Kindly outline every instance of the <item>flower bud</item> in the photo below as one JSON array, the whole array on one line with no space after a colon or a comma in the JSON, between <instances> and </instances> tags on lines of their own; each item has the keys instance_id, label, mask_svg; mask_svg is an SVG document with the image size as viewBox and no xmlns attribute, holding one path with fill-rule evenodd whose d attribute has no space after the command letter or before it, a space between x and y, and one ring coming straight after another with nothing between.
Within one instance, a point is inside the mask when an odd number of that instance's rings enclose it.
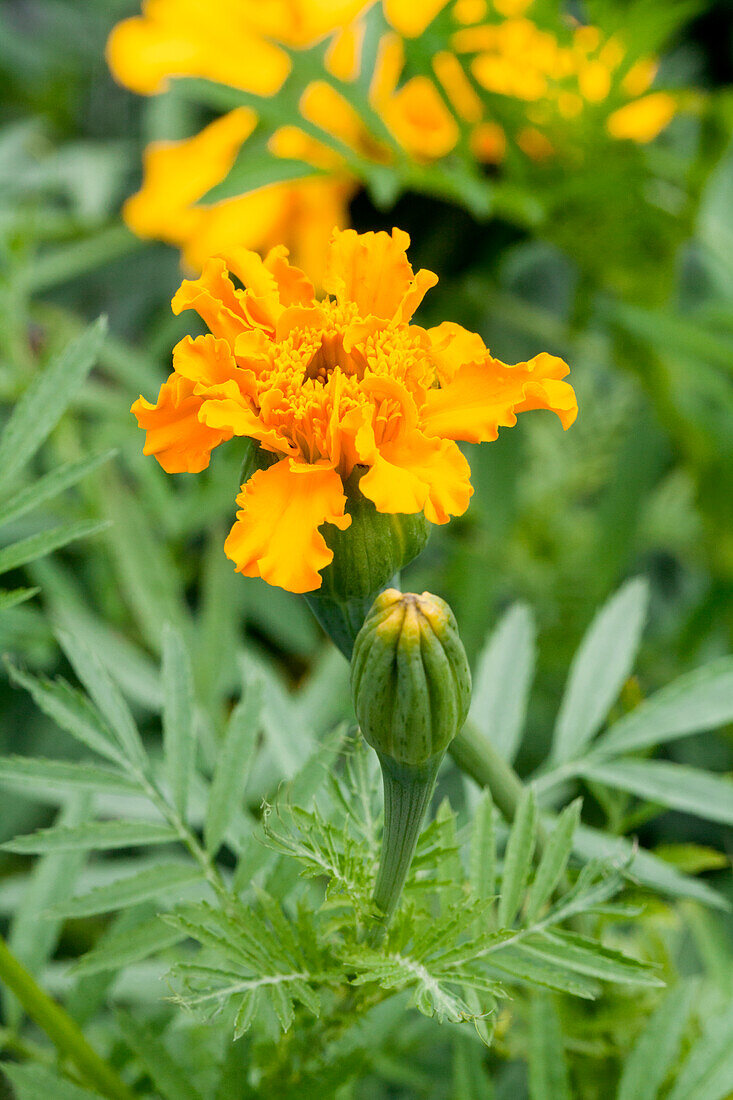
<instances>
[{"instance_id":1,"label":"flower bud","mask_svg":"<svg viewBox=\"0 0 733 1100\"><path fill-rule=\"evenodd\" d=\"M464 723L469 707L471 691L470 671L453 612L445 601L426 592L421 595L400 593L394 589L387 589L377 597L356 639L352 661L352 691L356 713L365 739L382 756L403 765L420 766L442 756Z\"/></svg>"}]
</instances>

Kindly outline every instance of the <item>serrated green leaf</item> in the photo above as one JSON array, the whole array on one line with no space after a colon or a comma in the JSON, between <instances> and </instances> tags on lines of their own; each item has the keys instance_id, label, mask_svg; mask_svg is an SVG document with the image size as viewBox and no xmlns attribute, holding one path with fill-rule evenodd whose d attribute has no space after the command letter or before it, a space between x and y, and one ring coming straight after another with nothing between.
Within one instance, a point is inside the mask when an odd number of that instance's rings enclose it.
<instances>
[{"instance_id":1,"label":"serrated green leaf","mask_svg":"<svg viewBox=\"0 0 733 1100\"><path fill-rule=\"evenodd\" d=\"M141 902L159 898L203 879L201 870L193 864L173 863L161 863L91 890L87 893L73 898L52 910L53 914L66 918L88 916L119 910Z\"/></svg>"},{"instance_id":2,"label":"serrated green leaf","mask_svg":"<svg viewBox=\"0 0 733 1100\"><path fill-rule=\"evenodd\" d=\"M41 1066L32 1064L14 1065L3 1061L2 1070L12 1083L17 1095L17 1100L69 1100L104 1100L100 1093L93 1092L74 1084L56 1073Z\"/></svg>"},{"instance_id":3,"label":"serrated green leaf","mask_svg":"<svg viewBox=\"0 0 733 1100\"><path fill-rule=\"evenodd\" d=\"M657 692L609 728L599 739L596 746L598 750L612 754L632 752L691 734L717 728L733 720L733 656L726 656L681 677Z\"/></svg>"},{"instance_id":4,"label":"serrated green leaf","mask_svg":"<svg viewBox=\"0 0 733 1100\"><path fill-rule=\"evenodd\" d=\"M505 928L510 926L519 910L523 893L530 871L536 840L537 812L534 793L530 787L526 787L523 793L509 837L505 854L498 917L500 927Z\"/></svg>"},{"instance_id":5,"label":"serrated green leaf","mask_svg":"<svg viewBox=\"0 0 733 1100\"><path fill-rule=\"evenodd\" d=\"M95 752L115 762L122 761L121 753L114 743L109 730L86 698L60 678L55 681L30 675L6 657L5 664L12 682L28 691L41 710L59 726Z\"/></svg>"},{"instance_id":6,"label":"serrated green leaf","mask_svg":"<svg viewBox=\"0 0 733 1100\"><path fill-rule=\"evenodd\" d=\"M690 1015L696 985L688 982L674 988L655 1011L642 1031L624 1064L617 1094L617 1100L656 1100L660 1088L678 1054L684 1030Z\"/></svg>"},{"instance_id":7,"label":"serrated green leaf","mask_svg":"<svg viewBox=\"0 0 733 1100\"><path fill-rule=\"evenodd\" d=\"M91 821L75 827L60 826L39 830L35 833L13 839L0 845L0 849L20 854L41 854L54 851L107 850L175 842L178 838L176 831L166 824L115 820L111 821Z\"/></svg>"},{"instance_id":8,"label":"serrated green leaf","mask_svg":"<svg viewBox=\"0 0 733 1100\"><path fill-rule=\"evenodd\" d=\"M496 872L496 842L494 824L494 807L489 788L485 788L474 810L471 846L471 878L474 891L479 898L490 898L494 895Z\"/></svg>"},{"instance_id":9,"label":"serrated green leaf","mask_svg":"<svg viewBox=\"0 0 733 1100\"><path fill-rule=\"evenodd\" d=\"M119 932L110 934L96 947L81 957L73 966L74 975L89 975L111 970L117 971L133 963L147 958L180 942L186 938L184 933L164 923L156 917L142 922L131 928L125 928Z\"/></svg>"},{"instance_id":10,"label":"serrated green leaf","mask_svg":"<svg viewBox=\"0 0 733 1100\"><path fill-rule=\"evenodd\" d=\"M190 1073L173 1057L157 1034L149 1027L126 1013L118 1011L116 1015L117 1023L125 1041L147 1071L155 1087L156 1094L166 1100L200 1100L200 1094L193 1086Z\"/></svg>"},{"instance_id":11,"label":"serrated green leaf","mask_svg":"<svg viewBox=\"0 0 733 1100\"><path fill-rule=\"evenodd\" d=\"M4 547L0 551L0 574L19 568L76 540L87 537L105 529L109 524L90 519L66 524L62 524L48 530L28 537Z\"/></svg>"},{"instance_id":12,"label":"serrated green leaf","mask_svg":"<svg viewBox=\"0 0 733 1100\"><path fill-rule=\"evenodd\" d=\"M112 770L89 764L76 764L38 758L12 757L0 757L0 784L25 792L38 793L38 788L48 788L63 792L77 790L139 794L139 787L133 782Z\"/></svg>"},{"instance_id":13,"label":"serrated green leaf","mask_svg":"<svg viewBox=\"0 0 733 1100\"><path fill-rule=\"evenodd\" d=\"M503 617L490 636L479 658L474 678L470 717L506 759L513 760L520 741L535 662L535 626L531 609L523 604L516 604Z\"/></svg>"},{"instance_id":14,"label":"serrated green leaf","mask_svg":"<svg viewBox=\"0 0 733 1100\"><path fill-rule=\"evenodd\" d=\"M262 684L259 679L250 678L244 698L237 704L230 718L222 746L219 751L209 796L204 833L207 851L212 854L218 850L239 808L254 757L260 725L262 698Z\"/></svg>"},{"instance_id":15,"label":"serrated green leaf","mask_svg":"<svg viewBox=\"0 0 733 1100\"><path fill-rule=\"evenodd\" d=\"M0 504L0 525L14 521L74 485L94 469L114 456L115 450L107 450L79 460L62 464Z\"/></svg>"},{"instance_id":16,"label":"serrated green leaf","mask_svg":"<svg viewBox=\"0 0 733 1100\"><path fill-rule=\"evenodd\" d=\"M570 994L585 999L594 999L598 997L602 989L597 981L574 972L545 958L525 952L521 943L493 952L488 959L490 967L516 980L527 982L533 986Z\"/></svg>"},{"instance_id":17,"label":"serrated green leaf","mask_svg":"<svg viewBox=\"0 0 733 1100\"><path fill-rule=\"evenodd\" d=\"M553 998L546 994L535 994L531 1002L529 1046L529 1090L530 1100L571 1100L569 1077L563 1049L563 1040L559 1017Z\"/></svg>"},{"instance_id":18,"label":"serrated green leaf","mask_svg":"<svg viewBox=\"0 0 733 1100\"><path fill-rule=\"evenodd\" d=\"M543 933L524 940L522 946L530 954L566 967L576 973L604 981L622 984L635 984L652 987L662 987L664 983L652 967L592 940L574 933L557 930Z\"/></svg>"},{"instance_id":19,"label":"serrated green leaf","mask_svg":"<svg viewBox=\"0 0 733 1100\"><path fill-rule=\"evenodd\" d=\"M695 815L707 820L733 824L733 783L729 779L683 765L661 760L636 760L605 762L590 758L579 764L579 771L584 777L609 786L620 789L677 810Z\"/></svg>"},{"instance_id":20,"label":"serrated green leaf","mask_svg":"<svg viewBox=\"0 0 733 1100\"><path fill-rule=\"evenodd\" d=\"M565 870L572 851L574 833L580 819L582 799L577 799L562 811L545 845L528 897L526 916L527 923L532 924L543 905L548 901Z\"/></svg>"},{"instance_id":21,"label":"serrated green leaf","mask_svg":"<svg viewBox=\"0 0 733 1100\"><path fill-rule=\"evenodd\" d=\"M551 758L557 763L576 757L597 732L631 671L645 621L649 587L643 579L637 578L626 583L598 612L585 635L573 660L555 728Z\"/></svg>"},{"instance_id":22,"label":"serrated green leaf","mask_svg":"<svg viewBox=\"0 0 733 1100\"><path fill-rule=\"evenodd\" d=\"M163 717L163 738L166 769L174 806L185 821L189 793L195 765L196 741L194 714L193 675L190 659L181 632L170 624L166 624L163 631L163 659L162 668L164 700Z\"/></svg>"},{"instance_id":23,"label":"serrated green leaf","mask_svg":"<svg viewBox=\"0 0 733 1100\"><path fill-rule=\"evenodd\" d=\"M138 731L128 706L97 655L79 634L73 635L62 629L56 632L58 639L76 673L112 731L128 761L137 769L146 770L147 757Z\"/></svg>"},{"instance_id":24,"label":"serrated green leaf","mask_svg":"<svg viewBox=\"0 0 733 1100\"><path fill-rule=\"evenodd\" d=\"M100 318L67 346L34 380L16 404L0 439L0 487L10 483L15 475L38 449L54 427L88 375L97 357L106 332L106 319Z\"/></svg>"}]
</instances>

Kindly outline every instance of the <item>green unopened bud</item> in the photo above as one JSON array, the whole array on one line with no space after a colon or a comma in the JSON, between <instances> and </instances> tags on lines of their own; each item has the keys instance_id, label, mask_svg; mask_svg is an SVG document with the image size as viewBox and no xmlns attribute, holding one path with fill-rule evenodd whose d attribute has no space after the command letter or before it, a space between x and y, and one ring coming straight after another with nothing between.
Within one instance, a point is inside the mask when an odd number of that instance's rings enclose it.
<instances>
[{"instance_id":1,"label":"green unopened bud","mask_svg":"<svg viewBox=\"0 0 733 1100\"><path fill-rule=\"evenodd\" d=\"M364 739L377 751L384 779L385 819L381 858L374 899L385 918L372 937L374 943L396 908L411 862L444 753L464 723L470 703L471 679L467 660L452 611L443 600L426 592L419 596L388 589L377 597L357 636L352 659L352 696Z\"/></svg>"},{"instance_id":2,"label":"green unopened bud","mask_svg":"<svg viewBox=\"0 0 733 1100\"><path fill-rule=\"evenodd\" d=\"M356 639L352 662L352 690L356 712L364 737L374 749L401 764L422 765L437 756L441 757L464 723L470 703L472 677L453 613L445 601L431 594L403 594L393 589L388 589L378 596Z\"/></svg>"}]
</instances>

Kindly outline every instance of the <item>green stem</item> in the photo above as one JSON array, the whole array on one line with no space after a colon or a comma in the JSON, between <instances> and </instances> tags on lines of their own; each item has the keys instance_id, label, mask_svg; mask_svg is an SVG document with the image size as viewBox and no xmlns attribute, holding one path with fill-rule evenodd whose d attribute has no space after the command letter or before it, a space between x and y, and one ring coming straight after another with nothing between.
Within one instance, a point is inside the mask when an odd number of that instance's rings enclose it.
<instances>
[{"instance_id":1,"label":"green stem","mask_svg":"<svg viewBox=\"0 0 733 1100\"><path fill-rule=\"evenodd\" d=\"M10 991L15 995L27 1014L52 1041L60 1053L68 1058L76 1067L87 1083L112 1100L133 1100L133 1093L116 1073L94 1050L87 1042L80 1028L64 1009L49 997L38 985L33 977L9 950L4 940L0 936L0 977Z\"/></svg>"},{"instance_id":2,"label":"green stem","mask_svg":"<svg viewBox=\"0 0 733 1100\"><path fill-rule=\"evenodd\" d=\"M509 763L500 755L491 742L473 723L467 721L463 728L454 739L448 750L456 764L478 784L489 788L495 805L508 822L513 822L523 790L523 783Z\"/></svg>"},{"instance_id":3,"label":"green stem","mask_svg":"<svg viewBox=\"0 0 733 1100\"><path fill-rule=\"evenodd\" d=\"M402 764L378 752L382 772L384 792L384 826L380 864L373 901L385 916L370 939L378 941L397 907L416 848L425 814L430 802L442 757L442 753L422 765Z\"/></svg>"}]
</instances>

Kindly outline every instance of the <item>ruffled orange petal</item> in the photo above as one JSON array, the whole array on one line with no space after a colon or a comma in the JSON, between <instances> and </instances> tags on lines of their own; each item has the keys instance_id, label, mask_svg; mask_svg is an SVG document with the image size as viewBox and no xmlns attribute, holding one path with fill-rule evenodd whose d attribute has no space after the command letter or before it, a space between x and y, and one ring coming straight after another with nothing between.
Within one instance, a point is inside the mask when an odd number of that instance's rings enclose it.
<instances>
[{"instance_id":1,"label":"ruffled orange petal","mask_svg":"<svg viewBox=\"0 0 733 1100\"><path fill-rule=\"evenodd\" d=\"M195 384L197 393L201 393L203 388L221 385L232 380L240 391L254 395L255 391L255 376L251 370L243 370L237 366L229 344L225 341L208 334L194 338L186 336L173 348L173 364L175 372Z\"/></svg>"},{"instance_id":2,"label":"ruffled orange petal","mask_svg":"<svg viewBox=\"0 0 733 1100\"><path fill-rule=\"evenodd\" d=\"M416 277L406 255L410 240L406 233L395 228L390 235L385 232L358 234L353 230L335 231L329 249L323 283L326 290L335 296L339 302L355 302L362 317L374 316L387 320L407 321L431 285L437 283L437 277L428 272L420 271Z\"/></svg>"},{"instance_id":3,"label":"ruffled orange petal","mask_svg":"<svg viewBox=\"0 0 733 1100\"><path fill-rule=\"evenodd\" d=\"M284 459L267 469L256 472L243 487L237 499L240 510L225 544L225 553L235 564L237 571L249 576L259 576L269 583L297 593L313 591L322 586L320 571L331 562L333 555L319 530L323 523L329 522L344 530L351 523L351 517L345 513L346 501L340 476L328 464L307 465Z\"/></svg>"},{"instance_id":4,"label":"ruffled orange petal","mask_svg":"<svg viewBox=\"0 0 733 1100\"><path fill-rule=\"evenodd\" d=\"M250 327L243 315L241 299L228 275L225 262L219 258L212 258L205 263L200 279L184 280L171 301L171 309L176 315L190 308L197 312L214 336L225 339L233 349L237 337Z\"/></svg>"},{"instance_id":5,"label":"ruffled orange petal","mask_svg":"<svg viewBox=\"0 0 733 1100\"><path fill-rule=\"evenodd\" d=\"M543 352L526 363L506 365L488 355L480 360L465 363L459 367L452 381L441 388L429 391L421 415L422 427L428 435L477 443L496 440L499 426L514 426L517 412L540 408L550 409L558 415L565 429L572 424L577 414L577 404L572 386L560 380L570 371L563 360Z\"/></svg>"},{"instance_id":6,"label":"ruffled orange petal","mask_svg":"<svg viewBox=\"0 0 733 1100\"><path fill-rule=\"evenodd\" d=\"M375 504L378 511L389 513L412 513L424 511L427 519L436 524L446 523L451 515L462 515L466 510L473 490L470 484L470 467L455 442L426 437L418 428L405 431L396 440L376 446L372 428L367 422L357 434L356 444L361 453L361 459L371 466L360 480L360 491Z\"/></svg>"},{"instance_id":7,"label":"ruffled orange petal","mask_svg":"<svg viewBox=\"0 0 733 1100\"><path fill-rule=\"evenodd\" d=\"M199 472L209 466L211 450L221 442L231 439L232 431L214 429L200 422L198 414L203 400L194 394L194 383L174 373L161 386L156 404L152 404L141 396L132 406L131 411L136 416L139 426L146 431L144 455L154 455L166 473L188 472L193 473Z\"/></svg>"},{"instance_id":8,"label":"ruffled orange petal","mask_svg":"<svg viewBox=\"0 0 733 1100\"><path fill-rule=\"evenodd\" d=\"M293 445L277 427L268 426L262 414L258 415L233 381L229 381L218 386L209 388L203 396L199 416L200 421L209 428L227 432L230 438L233 435L256 439L268 450L295 456L299 453L297 447ZM270 391L265 396L265 405L272 399L271 395L276 392L281 401L283 395L278 391Z\"/></svg>"},{"instance_id":9,"label":"ruffled orange petal","mask_svg":"<svg viewBox=\"0 0 733 1100\"><path fill-rule=\"evenodd\" d=\"M439 381L444 385L453 378L461 365L468 362L481 360L488 352L483 340L477 333L472 332L453 322L445 322L427 331L431 342L431 358L437 370Z\"/></svg>"}]
</instances>

